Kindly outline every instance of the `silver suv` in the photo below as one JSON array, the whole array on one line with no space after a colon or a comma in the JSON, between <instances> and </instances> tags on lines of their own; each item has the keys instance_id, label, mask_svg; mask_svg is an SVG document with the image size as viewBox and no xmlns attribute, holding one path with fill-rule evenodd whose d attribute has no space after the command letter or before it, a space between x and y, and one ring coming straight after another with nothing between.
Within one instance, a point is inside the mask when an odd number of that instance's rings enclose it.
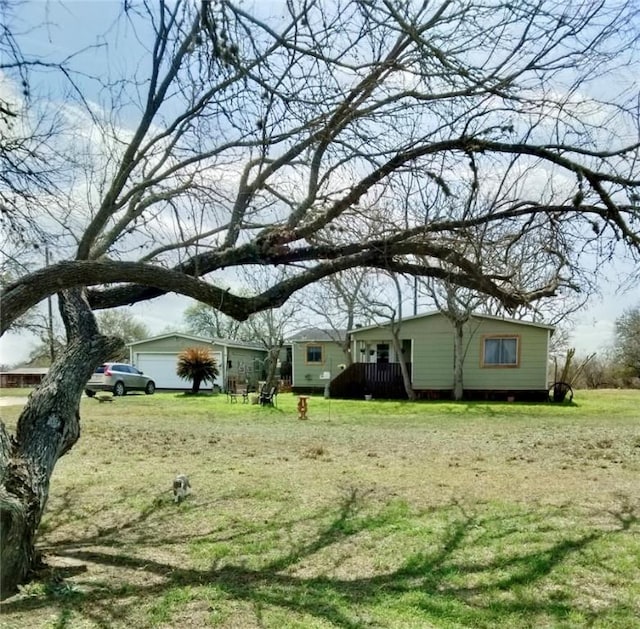
<instances>
[{"instance_id":1,"label":"silver suv","mask_svg":"<svg viewBox=\"0 0 640 629\"><path fill-rule=\"evenodd\" d=\"M114 396L123 396L129 391L143 391L149 395L154 393L155 389L155 384L153 380L131 365L119 363L105 363L97 368L86 385L85 392L87 396L94 397L97 391L107 391L112 392Z\"/></svg>"}]
</instances>

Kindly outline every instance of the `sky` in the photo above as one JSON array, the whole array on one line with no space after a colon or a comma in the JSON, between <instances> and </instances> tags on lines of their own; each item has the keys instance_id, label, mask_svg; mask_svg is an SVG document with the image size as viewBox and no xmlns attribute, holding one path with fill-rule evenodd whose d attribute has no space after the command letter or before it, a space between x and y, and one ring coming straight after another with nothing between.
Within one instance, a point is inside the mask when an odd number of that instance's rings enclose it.
<instances>
[{"instance_id":1,"label":"sky","mask_svg":"<svg viewBox=\"0 0 640 629\"><path fill-rule=\"evenodd\" d=\"M104 41L97 40L91 33L105 31L114 18L122 3L107 0L54 2L36 1L20 4L20 17L24 26L23 42L29 45L31 51L57 58L89 46L98 46L92 54L96 64L94 71L100 72ZM581 312L574 315L570 343L581 354L603 351L613 343L615 320L626 310L640 305L640 288L627 286L625 291L618 288L621 280L634 270L628 260L614 259L600 278L601 294L592 298ZM181 326L183 310L191 303L188 299L175 295L168 295L149 302L131 307L131 312L146 324L153 335ZM26 360L35 343L34 339L27 335L7 333L0 340L0 364L16 365ZM135 63L134 59L128 59L127 41L133 34L124 30L117 31L118 57L115 63ZM30 27L42 23L43 19L49 24L46 28L30 31ZM102 71L109 72L105 65ZM278 6L273 1L270 6Z\"/></svg>"}]
</instances>

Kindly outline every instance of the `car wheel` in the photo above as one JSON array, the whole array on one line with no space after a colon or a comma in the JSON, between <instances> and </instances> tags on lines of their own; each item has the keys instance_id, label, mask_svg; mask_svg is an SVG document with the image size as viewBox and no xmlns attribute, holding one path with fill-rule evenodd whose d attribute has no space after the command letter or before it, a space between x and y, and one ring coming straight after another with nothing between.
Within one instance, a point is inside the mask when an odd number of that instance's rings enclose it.
<instances>
[{"instance_id":1,"label":"car wheel","mask_svg":"<svg viewBox=\"0 0 640 629\"><path fill-rule=\"evenodd\" d=\"M116 396L123 396L127 393L126 392L125 386L123 382L117 382L114 386L113 391L113 395Z\"/></svg>"},{"instance_id":2,"label":"car wheel","mask_svg":"<svg viewBox=\"0 0 640 629\"><path fill-rule=\"evenodd\" d=\"M150 395L154 393L155 391L155 385L153 381L149 381L146 386L145 390L145 394Z\"/></svg>"},{"instance_id":3,"label":"car wheel","mask_svg":"<svg viewBox=\"0 0 640 629\"><path fill-rule=\"evenodd\" d=\"M96 392L95 391L86 389L85 392L86 396L91 398L95 396L96 394Z\"/></svg>"}]
</instances>

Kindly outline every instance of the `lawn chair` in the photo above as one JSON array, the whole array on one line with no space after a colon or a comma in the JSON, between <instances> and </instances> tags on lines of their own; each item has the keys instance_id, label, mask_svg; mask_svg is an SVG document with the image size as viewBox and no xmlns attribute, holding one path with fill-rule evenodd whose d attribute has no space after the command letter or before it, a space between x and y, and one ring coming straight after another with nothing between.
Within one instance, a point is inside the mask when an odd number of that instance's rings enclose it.
<instances>
[{"instance_id":1,"label":"lawn chair","mask_svg":"<svg viewBox=\"0 0 640 629\"><path fill-rule=\"evenodd\" d=\"M268 389L264 386L260 394L259 401L260 405L265 406L277 406L276 402L277 392L277 387L274 386Z\"/></svg>"}]
</instances>

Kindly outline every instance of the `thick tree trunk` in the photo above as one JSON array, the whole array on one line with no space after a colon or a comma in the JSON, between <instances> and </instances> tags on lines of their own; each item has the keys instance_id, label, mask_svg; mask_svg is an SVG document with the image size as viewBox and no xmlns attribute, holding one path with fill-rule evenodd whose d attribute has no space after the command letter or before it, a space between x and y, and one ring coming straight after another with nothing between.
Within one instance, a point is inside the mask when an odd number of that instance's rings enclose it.
<instances>
[{"instance_id":1,"label":"thick tree trunk","mask_svg":"<svg viewBox=\"0 0 640 629\"><path fill-rule=\"evenodd\" d=\"M2 531L0 542L0 600L17 592L17 586L27 580L36 563L35 539L49 493L49 481L56 463L78 440L80 432L79 404L83 389L95 366L121 347L122 340L100 335L92 312L82 291L78 288L59 294L60 307L67 332L68 343L38 388L32 392L19 418L15 436L9 436L4 425L0 421L0 524Z\"/></svg>"}]
</instances>

